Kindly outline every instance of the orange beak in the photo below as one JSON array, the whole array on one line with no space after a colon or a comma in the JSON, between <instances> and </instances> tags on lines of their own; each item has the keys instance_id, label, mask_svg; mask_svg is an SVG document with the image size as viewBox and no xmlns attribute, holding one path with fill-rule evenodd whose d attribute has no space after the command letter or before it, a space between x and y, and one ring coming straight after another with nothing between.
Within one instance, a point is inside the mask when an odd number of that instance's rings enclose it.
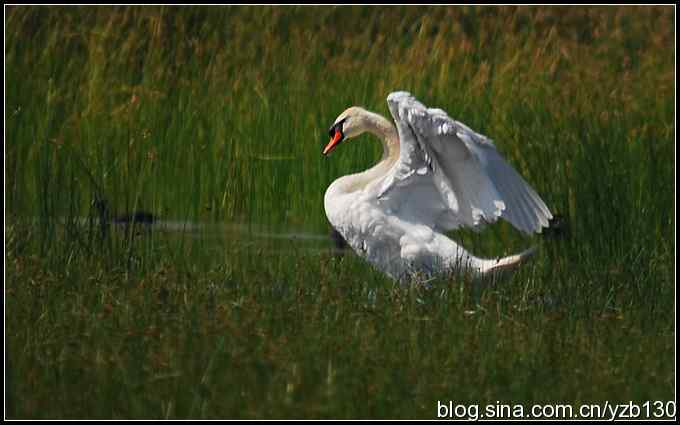
<instances>
[{"instance_id":1,"label":"orange beak","mask_svg":"<svg viewBox=\"0 0 680 425\"><path fill-rule=\"evenodd\" d=\"M327 144L322 153L324 156L331 152L342 140L342 133L341 131L336 129L334 135L328 144Z\"/></svg>"}]
</instances>

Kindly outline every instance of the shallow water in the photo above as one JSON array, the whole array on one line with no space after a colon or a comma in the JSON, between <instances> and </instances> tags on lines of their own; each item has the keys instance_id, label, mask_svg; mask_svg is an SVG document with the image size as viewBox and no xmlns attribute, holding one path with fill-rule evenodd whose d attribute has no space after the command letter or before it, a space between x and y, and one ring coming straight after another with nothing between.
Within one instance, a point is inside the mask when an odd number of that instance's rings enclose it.
<instances>
[{"instance_id":1,"label":"shallow water","mask_svg":"<svg viewBox=\"0 0 680 425\"><path fill-rule=\"evenodd\" d=\"M185 220L162 220L154 219L153 223L143 222L134 223L117 221L110 221L109 228L111 232L124 231L132 224L138 229L137 234L161 232L170 236L174 235L218 243L248 245L279 245L283 243L289 246L291 242L300 242L295 247L306 249L319 250L338 249L334 240L330 235L330 226L328 233L317 233L306 229L278 226L269 226L256 223L230 223L208 222L196 222ZM60 224L75 223L82 226L101 226L98 218L79 217L74 220L61 217L57 220ZM34 217L35 222L40 221Z\"/></svg>"}]
</instances>

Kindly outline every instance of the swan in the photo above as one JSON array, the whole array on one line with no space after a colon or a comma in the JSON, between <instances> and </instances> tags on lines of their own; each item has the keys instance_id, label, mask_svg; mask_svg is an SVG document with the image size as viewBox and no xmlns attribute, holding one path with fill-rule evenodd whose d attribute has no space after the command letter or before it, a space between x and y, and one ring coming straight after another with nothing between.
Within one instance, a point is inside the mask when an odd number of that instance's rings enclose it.
<instances>
[{"instance_id":1,"label":"swan","mask_svg":"<svg viewBox=\"0 0 680 425\"><path fill-rule=\"evenodd\" d=\"M337 178L328 188L324 197L324 207L329 222L344 238L352 249L376 268L399 283L424 282L436 277L452 277L464 275L481 280L514 269L535 251L533 247L516 255L495 259L478 258L445 235L445 231L466 227L478 230L501 217L525 234L540 233L553 216L541 198L501 156L491 140L450 117L442 109L428 108L408 92L399 91L388 94L387 103L395 125L381 115L356 106L350 107L340 114L329 130L330 140L321 153L325 158L343 142L366 132L374 134L382 141L383 151L381 160L366 171Z\"/></svg>"}]
</instances>

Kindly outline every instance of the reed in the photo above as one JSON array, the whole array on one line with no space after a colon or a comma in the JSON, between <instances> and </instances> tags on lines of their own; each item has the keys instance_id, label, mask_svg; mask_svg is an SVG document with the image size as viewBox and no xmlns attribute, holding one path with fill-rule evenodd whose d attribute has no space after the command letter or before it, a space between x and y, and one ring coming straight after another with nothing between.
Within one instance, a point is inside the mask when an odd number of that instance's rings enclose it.
<instances>
[{"instance_id":1,"label":"reed","mask_svg":"<svg viewBox=\"0 0 680 425\"><path fill-rule=\"evenodd\" d=\"M674 139L674 10L670 7L231 7L14 6L6 8L5 195L6 416L10 418L149 418L436 417L437 400L465 403L589 403L674 399ZM333 256L325 242L256 237L260 228L327 233L322 194L335 177L367 167L379 157L379 145L363 135L325 159L319 155L330 124L347 106L360 105L388 116L386 95L396 89L407 90L487 136L569 225L568 238L526 240L502 223L481 234L463 231L451 234L480 255L499 255L539 243L540 255L505 285L477 291L460 282L438 282L433 290L401 290L352 255ZM140 226L102 225L102 218L137 210L152 211L159 220L206 224L197 231L164 232ZM251 228L251 233L225 231L224 223Z\"/></svg>"}]
</instances>

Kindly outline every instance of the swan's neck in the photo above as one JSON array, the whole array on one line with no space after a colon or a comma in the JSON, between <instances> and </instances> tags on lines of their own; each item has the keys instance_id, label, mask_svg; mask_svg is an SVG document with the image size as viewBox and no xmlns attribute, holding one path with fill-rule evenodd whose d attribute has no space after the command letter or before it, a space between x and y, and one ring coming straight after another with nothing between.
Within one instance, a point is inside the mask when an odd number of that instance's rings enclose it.
<instances>
[{"instance_id":1,"label":"swan's neck","mask_svg":"<svg viewBox=\"0 0 680 425\"><path fill-rule=\"evenodd\" d=\"M336 191L347 193L365 189L367 186L383 177L392 167L399 158L400 150L399 141L399 137L396 129L390 121L378 114L366 111L362 121L363 126L363 131L371 133L375 135L381 140L383 148L383 154L381 160L371 168L363 172L342 177L336 180L331 186L329 190L335 186Z\"/></svg>"},{"instance_id":2,"label":"swan's neck","mask_svg":"<svg viewBox=\"0 0 680 425\"><path fill-rule=\"evenodd\" d=\"M377 136L381 140L383 147L383 155L380 162L389 161L391 165L398 160L400 152L399 137L396 128L390 121L378 114L370 113L366 131L367 131Z\"/></svg>"}]
</instances>

